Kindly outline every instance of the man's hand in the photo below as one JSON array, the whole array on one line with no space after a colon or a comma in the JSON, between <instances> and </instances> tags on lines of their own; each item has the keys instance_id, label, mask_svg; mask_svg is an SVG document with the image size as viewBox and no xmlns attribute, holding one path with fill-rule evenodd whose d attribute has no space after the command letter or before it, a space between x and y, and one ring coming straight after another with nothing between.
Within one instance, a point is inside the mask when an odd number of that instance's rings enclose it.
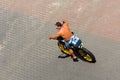
<instances>
[{"instance_id":1,"label":"man's hand","mask_svg":"<svg viewBox=\"0 0 120 80\"><path fill-rule=\"evenodd\" d=\"M63 20L62 20L63 24L67 21Z\"/></svg>"},{"instance_id":2,"label":"man's hand","mask_svg":"<svg viewBox=\"0 0 120 80\"><path fill-rule=\"evenodd\" d=\"M52 39L50 35L49 39L51 40Z\"/></svg>"},{"instance_id":3,"label":"man's hand","mask_svg":"<svg viewBox=\"0 0 120 80\"><path fill-rule=\"evenodd\" d=\"M68 21L66 20L62 20L63 23L68 23Z\"/></svg>"},{"instance_id":4,"label":"man's hand","mask_svg":"<svg viewBox=\"0 0 120 80\"><path fill-rule=\"evenodd\" d=\"M61 21L63 21L63 25L68 26L68 21L64 20Z\"/></svg>"}]
</instances>

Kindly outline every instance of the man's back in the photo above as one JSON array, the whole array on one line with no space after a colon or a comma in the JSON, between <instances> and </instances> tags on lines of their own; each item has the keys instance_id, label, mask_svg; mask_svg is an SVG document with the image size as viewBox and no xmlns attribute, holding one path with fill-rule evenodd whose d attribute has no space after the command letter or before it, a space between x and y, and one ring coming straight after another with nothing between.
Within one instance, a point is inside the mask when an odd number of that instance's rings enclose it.
<instances>
[{"instance_id":1,"label":"man's back","mask_svg":"<svg viewBox=\"0 0 120 80\"><path fill-rule=\"evenodd\" d=\"M69 41L71 37L73 34L71 32L67 23L65 23L64 25L63 23L63 27L60 29L59 33L60 31L61 37L63 37L65 41Z\"/></svg>"}]
</instances>

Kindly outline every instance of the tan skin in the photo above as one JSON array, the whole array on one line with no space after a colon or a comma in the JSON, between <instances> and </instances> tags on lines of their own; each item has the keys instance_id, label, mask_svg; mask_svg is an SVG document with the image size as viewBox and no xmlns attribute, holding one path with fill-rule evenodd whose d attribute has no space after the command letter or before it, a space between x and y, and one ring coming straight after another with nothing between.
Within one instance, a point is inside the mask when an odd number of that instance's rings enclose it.
<instances>
[{"instance_id":1,"label":"tan skin","mask_svg":"<svg viewBox=\"0 0 120 80\"><path fill-rule=\"evenodd\" d=\"M64 23L62 27L58 26L56 26L56 29L59 31L54 35L49 37L49 39L56 39L61 36L62 37L63 37L66 42L70 40L70 39L73 35L71 32L67 21L63 21L63 23ZM72 49L69 49L69 51L71 54L73 59L77 58L74 53Z\"/></svg>"}]
</instances>

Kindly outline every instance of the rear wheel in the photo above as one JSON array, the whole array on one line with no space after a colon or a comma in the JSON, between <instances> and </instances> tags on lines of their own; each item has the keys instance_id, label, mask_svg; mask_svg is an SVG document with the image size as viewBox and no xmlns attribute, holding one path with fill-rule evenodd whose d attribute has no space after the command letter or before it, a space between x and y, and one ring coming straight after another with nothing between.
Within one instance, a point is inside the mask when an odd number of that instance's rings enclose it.
<instances>
[{"instance_id":1,"label":"rear wheel","mask_svg":"<svg viewBox=\"0 0 120 80\"><path fill-rule=\"evenodd\" d=\"M81 47L83 48L78 50L78 51L80 54L83 60L87 61L88 62L95 63L96 61L95 56L87 49L83 47Z\"/></svg>"}]
</instances>

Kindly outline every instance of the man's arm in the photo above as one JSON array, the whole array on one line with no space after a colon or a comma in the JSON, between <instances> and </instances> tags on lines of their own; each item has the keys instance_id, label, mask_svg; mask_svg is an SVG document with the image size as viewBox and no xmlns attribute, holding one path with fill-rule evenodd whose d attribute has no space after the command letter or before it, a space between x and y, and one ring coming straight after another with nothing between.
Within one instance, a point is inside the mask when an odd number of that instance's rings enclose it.
<instances>
[{"instance_id":1,"label":"man's arm","mask_svg":"<svg viewBox=\"0 0 120 80\"><path fill-rule=\"evenodd\" d=\"M49 37L49 39L57 39L60 35L61 37L60 33L57 33L57 34Z\"/></svg>"}]
</instances>

